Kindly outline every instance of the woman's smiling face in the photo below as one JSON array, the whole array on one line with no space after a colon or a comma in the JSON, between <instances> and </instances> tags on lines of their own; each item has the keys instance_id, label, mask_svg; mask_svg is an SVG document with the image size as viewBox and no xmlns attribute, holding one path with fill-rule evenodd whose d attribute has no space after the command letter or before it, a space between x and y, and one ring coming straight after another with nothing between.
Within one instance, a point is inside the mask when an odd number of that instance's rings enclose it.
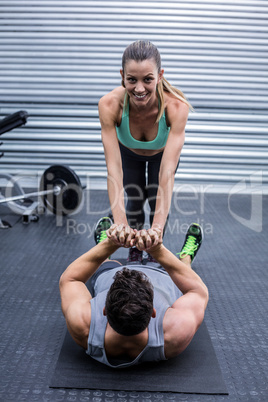
<instances>
[{"instance_id":1,"label":"woman's smiling face","mask_svg":"<svg viewBox=\"0 0 268 402\"><path fill-rule=\"evenodd\" d=\"M131 101L136 105L145 106L150 100L154 100L156 95L156 91L157 83L161 80L163 73L163 69L159 74L154 59L148 59L141 61L130 60L126 63L124 72L120 70L126 89Z\"/></svg>"}]
</instances>

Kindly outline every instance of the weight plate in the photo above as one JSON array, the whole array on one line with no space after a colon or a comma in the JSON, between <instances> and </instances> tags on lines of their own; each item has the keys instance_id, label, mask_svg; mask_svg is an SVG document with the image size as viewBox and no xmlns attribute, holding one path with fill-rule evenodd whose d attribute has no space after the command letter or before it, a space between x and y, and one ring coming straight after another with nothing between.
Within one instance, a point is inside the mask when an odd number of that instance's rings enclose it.
<instances>
[{"instance_id":1,"label":"weight plate","mask_svg":"<svg viewBox=\"0 0 268 402\"><path fill-rule=\"evenodd\" d=\"M63 165L53 165L46 169L41 178L40 185L40 191L47 191L52 190L56 187L60 187L61 191L58 194L52 193L41 196L43 202L47 209L57 215L68 215L76 211L81 203L83 196L83 191L80 180L74 171L67 166Z\"/></svg>"}]
</instances>

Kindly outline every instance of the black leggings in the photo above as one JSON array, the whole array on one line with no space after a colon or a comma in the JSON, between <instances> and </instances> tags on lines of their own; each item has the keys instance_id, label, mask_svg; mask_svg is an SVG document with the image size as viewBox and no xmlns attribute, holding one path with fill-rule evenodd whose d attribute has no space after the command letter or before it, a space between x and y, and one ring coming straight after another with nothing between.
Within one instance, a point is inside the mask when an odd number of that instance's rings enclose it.
<instances>
[{"instance_id":1,"label":"black leggings","mask_svg":"<svg viewBox=\"0 0 268 402\"><path fill-rule=\"evenodd\" d=\"M159 173L163 152L160 152L152 156L144 156L138 155L119 143L121 153L123 174L123 183L127 196L126 215L130 226L139 230L143 227L145 218L144 207L147 198L150 208L150 213L149 217L151 225L155 214L156 199L159 182Z\"/></svg>"}]
</instances>

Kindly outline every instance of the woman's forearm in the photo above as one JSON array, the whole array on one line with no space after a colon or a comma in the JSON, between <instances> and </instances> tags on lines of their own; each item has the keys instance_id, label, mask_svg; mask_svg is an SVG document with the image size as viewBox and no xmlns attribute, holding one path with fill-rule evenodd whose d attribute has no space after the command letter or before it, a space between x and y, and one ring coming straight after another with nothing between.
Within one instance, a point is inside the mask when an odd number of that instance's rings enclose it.
<instances>
[{"instance_id":1,"label":"woman's forearm","mask_svg":"<svg viewBox=\"0 0 268 402\"><path fill-rule=\"evenodd\" d=\"M155 212L152 227L157 227L163 230L165 225L166 221L170 208L173 190L174 182L174 174L171 170L159 175L159 185L157 195Z\"/></svg>"},{"instance_id":2,"label":"woman's forearm","mask_svg":"<svg viewBox=\"0 0 268 402\"><path fill-rule=\"evenodd\" d=\"M113 175L109 174L107 180L107 186L110 204L113 216L114 222L114 223L119 224L128 224L126 214L124 203L124 192L122 180L119 176L117 178Z\"/></svg>"}]
</instances>

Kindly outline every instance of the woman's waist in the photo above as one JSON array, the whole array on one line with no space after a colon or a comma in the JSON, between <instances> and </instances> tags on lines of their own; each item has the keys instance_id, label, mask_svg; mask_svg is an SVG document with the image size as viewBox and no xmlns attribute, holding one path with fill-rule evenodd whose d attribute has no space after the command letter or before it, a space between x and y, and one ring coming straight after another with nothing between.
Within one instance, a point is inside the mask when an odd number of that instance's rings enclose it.
<instances>
[{"instance_id":1,"label":"woman's waist","mask_svg":"<svg viewBox=\"0 0 268 402\"><path fill-rule=\"evenodd\" d=\"M150 149L135 149L129 148L124 145L119 141L118 140L121 152L128 154L129 156L133 156L133 157L137 156L145 159L149 157L150 158L156 156L156 157L163 153L165 147L163 147L159 149L154 150Z\"/></svg>"}]
</instances>

